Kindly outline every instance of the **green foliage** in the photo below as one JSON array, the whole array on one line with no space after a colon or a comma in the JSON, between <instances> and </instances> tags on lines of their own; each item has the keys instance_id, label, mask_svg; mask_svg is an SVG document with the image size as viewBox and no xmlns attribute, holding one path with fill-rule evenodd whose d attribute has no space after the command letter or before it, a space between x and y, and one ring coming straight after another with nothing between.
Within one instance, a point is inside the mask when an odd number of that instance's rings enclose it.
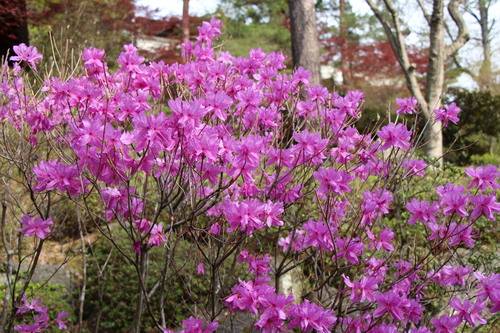
<instances>
[{"instance_id":1,"label":"green foliage","mask_svg":"<svg viewBox=\"0 0 500 333\"><path fill-rule=\"evenodd\" d=\"M66 63L73 59L78 58L78 54L85 47L95 47L106 50L106 54L109 58L108 64L110 68L114 68L118 65L114 59L123 51L122 45L130 43L135 39L134 35L137 28L135 21L135 6L133 0L83 0L79 1L65 0L27 0L27 7L29 15L29 26L30 44L35 45L44 56L44 63L55 62L60 69ZM75 68L74 64L68 68Z\"/></svg>"},{"instance_id":2,"label":"green foliage","mask_svg":"<svg viewBox=\"0 0 500 333\"><path fill-rule=\"evenodd\" d=\"M283 0L276 1L272 0L223 0L219 8L224 24L223 47L224 51L228 51L235 56L248 56L248 51L255 48L261 48L264 52L269 53L275 51L280 51L289 56L291 48L291 37L290 32L287 26L287 18L288 6L287 1Z\"/></svg>"},{"instance_id":3,"label":"green foliage","mask_svg":"<svg viewBox=\"0 0 500 333\"><path fill-rule=\"evenodd\" d=\"M488 91L470 91L456 89L450 91L450 96L447 102L455 102L462 112L459 114L460 122L456 125L452 124L443 130L444 145L454 151L445 156L446 160L460 166L464 166L472 164L480 165L489 164L499 165L499 157L500 150L497 143L500 137L500 95L494 96Z\"/></svg>"},{"instance_id":4,"label":"green foliage","mask_svg":"<svg viewBox=\"0 0 500 333\"><path fill-rule=\"evenodd\" d=\"M488 153L481 155L471 155L471 163L474 165L485 165L492 164L490 165L500 166L500 155L498 152L498 148L494 150L497 153Z\"/></svg>"},{"instance_id":5,"label":"green foliage","mask_svg":"<svg viewBox=\"0 0 500 333\"><path fill-rule=\"evenodd\" d=\"M222 10L234 21L243 23L258 24L272 22L279 18L280 16L288 11L288 4L286 0L224 0L220 2Z\"/></svg>"},{"instance_id":6,"label":"green foliage","mask_svg":"<svg viewBox=\"0 0 500 333\"><path fill-rule=\"evenodd\" d=\"M117 332L126 331L131 328L135 314L135 309L138 299L138 281L136 269L120 255L107 240L104 239L95 243L88 257L89 264L88 269L87 293L84 314L84 319L88 322L88 326L94 328L99 320L98 332ZM198 304L204 303L208 296L208 276L199 276L195 274L197 264L187 240L179 240L175 254L176 258L169 268L163 287L165 291L165 310L167 326L176 326L192 314ZM160 277L164 267L164 263L172 252L166 253L166 248L153 247L149 251L147 290L151 290ZM132 251L131 246L124 232L116 230L113 233L118 245L123 249L128 256L134 258L136 254ZM149 316L144 312L142 325L144 332L153 331L154 324ZM158 309L160 291L161 287L152 296L151 301L154 309ZM181 267L174 266L176 262L183 263ZM160 314L154 313L157 318Z\"/></svg>"},{"instance_id":7,"label":"green foliage","mask_svg":"<svg viewBox=\"0 0 500 333\"><path fill-rule=\"evenodd\" d=\"M224 22L224 29L225 33L220 41L223 50L228 51L234 56L248 56L248 52L252 49L261 48L264 52L269 53L275 51L281 51L290 58L291 42L291 37L290 32L283 22L274 20L266 23L258 24L254 23L246 24L243 22L226 16L222 19Z\"/></svg>"},{"instance_id":8,"label":"green foliage","mask_svg":"<svg viewBox=\"0 0 500 333\"><path fill-rule=\"evenodd\" d=\"M248 52L252 49L260 47L264 52L268 53L274 51L281 51L286 54L290 54L291 44L291 40L290 33L286 27L269 23L265 24L260 24L242 25L232 21L228 21L226 28L228 39L224 41L223 49L230 52L233 56L248 56Z\"/></svg>"}]
</instances>

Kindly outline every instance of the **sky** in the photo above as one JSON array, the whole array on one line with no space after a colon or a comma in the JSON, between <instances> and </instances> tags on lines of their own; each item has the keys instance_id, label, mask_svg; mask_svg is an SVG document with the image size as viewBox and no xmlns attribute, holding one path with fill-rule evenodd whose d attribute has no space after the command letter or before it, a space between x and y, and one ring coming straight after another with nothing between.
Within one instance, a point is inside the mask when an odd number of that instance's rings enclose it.
<instances>
[{"instance_id":1,"label":"sky","mask_svg":"<svg viewBox=\"0 0 500 333\"><path fill-rule=\"evenodd\" d=\"M183 0L137 0L136 4L159 10L159 16L182 16ZM200 16L216 11L219 0L190 0L190 14ZM468 66L467 62L471 63L475 60L481 58L481 50L476 43L469 41L460 51L461 59L465 62L464 66ZM492 44L493 62L500 65L500 54L499 50L500 42L499 23L497 23L497 29L491 33L493 40ZM408 1L405 10L407 12L412 13L410 20L415 27L419 30L419 24L422 31L425 24L422 15L413 15L416 11L420 14L417 7L412 8ZM350 0L353 9L359 13L368 13L370 9L364 0ZM500 22L500 1L497 1L490 11L490 22L494 21ZM466 74L462 74L457 85L470 89L475 88L474 83ZM469 14L465 16L471 35L478 35L478 25ZM412 34L407 37L411 42L416 42L419 38L417 34Z\"/></svg>"},{"instance_id":2,"label":"sky","mask_svg":"<svg viewBox=\"0 0 500 333\"><path fill-rule=\"evenodd\" d=\"M153 9L160 9L160 16L173 16L171 15L181 16L182 14L183 0L137 0L137 4L140 5L146 6ZM216 10L219 0L190 0L190 13L194 15L202 15L213 12ZM351 0L351 2L356 9L361 12L365 12L369 11L368 5L362 0Z\"/></svg>"},{"instance_id":3,"label":"sky","mask_svg":"<svg viewBox=\"0 0 500 333\"><path fill-rule=\"evenodd\" d=\"M137 5L146 6L152 9L159 9L160 11L159 16L182 16L183 0L137 0ZM190 0L189 5L190 15L202 15L215 12L218 2L217 0Z\"/></svg>"}]
</instances>

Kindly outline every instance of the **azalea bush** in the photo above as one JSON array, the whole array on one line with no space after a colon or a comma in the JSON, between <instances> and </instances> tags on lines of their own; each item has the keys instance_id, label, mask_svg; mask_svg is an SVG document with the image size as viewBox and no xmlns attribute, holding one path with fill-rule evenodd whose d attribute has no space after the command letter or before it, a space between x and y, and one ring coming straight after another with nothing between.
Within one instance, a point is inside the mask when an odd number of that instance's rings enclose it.
<instances>
[{"instance_id":1,"label":"azalea bush","mask_svg":"<svg viewBox=\"0 0 500 333\"><path fill-rule=\"evenodd\" d=\"M300 68L290 74L283 71L284 55L252 49L248 58L235 57L212 46L221 33L221 22L214 19L200 26L198 39L183 44L184 64L145 63L133 45L126 45L117 60L121 68L111 73L107 68L105 51L92 48L83 50L81 76L77 68L70 77L42 77L37 71L41 57L34 46L17 46L14 69L3 68L1 116L2 122L1 154L4 185L2 230L18 236L3 239L4 254L14 266L14 256L30 263L27 280L9 279L4 324L19 332L39 332L51 327L65 328L65 312L51 317L42 300L25 296L27 283L57 223L52 214L72 203L80 234L92 227L133 270L136 295L130 310L133 315L130 331L141 332L146 316L151 331L213 332L221 325L248 318L248 326L263 332L296 331L389 332L451 332L458 328L487 324L488 317L500 310L500 275L464 263L463 252L474 248L481 231L475 225L492 226L500 209L495 196L500 173L495 166L469 166L458 184L433 182L431 193L416 194L410 189L437 172L434 163L415 156L423 143L419 123L419 108L414 98L398 99L395 115L361 134L354 126L363 114L364 93L350 90L345 96L309 84L310 72ZM448 127L459 121L459 109L454 103L435 109L435 120ZM86 293L82 286L75 322L75 326L81 326ZM181 274L205 281L202 287L185 279L180 287L173 283ZM187 317L180 323L167 311L178 306ZM97 264L98 283L105 274L109 259ZM32 242L32 253L18 250L27 242ZM27 200L14 200L15 190L23 192ZM84 284L87 264L93 257L83 256ZM30 81L22 66L33 68ZM175 296L181 287L184 302ZM150 254L161 247L162 256ZM16 221L9 230L7 220Z\"/></svg>"}]
</instances>

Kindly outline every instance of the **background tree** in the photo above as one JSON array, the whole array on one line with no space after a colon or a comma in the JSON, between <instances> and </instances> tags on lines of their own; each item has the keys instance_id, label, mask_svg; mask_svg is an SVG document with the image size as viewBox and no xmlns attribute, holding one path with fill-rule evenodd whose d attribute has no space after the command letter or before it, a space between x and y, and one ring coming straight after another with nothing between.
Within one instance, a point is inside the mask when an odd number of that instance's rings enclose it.
<instances>
[{"instance_id":1,"label":"background tree","mask_svg":"<svg viewBox=\"0 0 500 333\"><path fill-rule=\"evenodd\" d=\"M426 76L425 91L419 85L414 64L411 63L405 39L403 26L400 17L400 11L392 0L384 0L384 10L371 0L366 1L382 25L398 61L403 71L408 89L417 99L423 114L428 123L425 129L426 144L424 148L427 156L437 158L443 154L443 142L440 122L434 122L430 121L434 116L432 111L440 106L443 92L445 75L445 64L469 39L468 29L458 8L460 0L451 0L448 5L448 11L458 30L457 35L450 44L446 45L444 35L445 17L443 0L433 0L431 13L427 14L424 5L419 1L430 30L429 37L429 62Z\"/></svg>"},{"instance_id":2,"label":"background tree","mask_svg":"<svg viewBox=\"0 0 500 333\"><path fill-rule=\"evenodd\" d=\"M220 2L219 9L228 17L243 24L265 24L273 21L283 23L288 9L287 0L221 0Z\"/></svg>"},{"instance_id":3,"label":"background tree","mask_svg":"<svg viewBox=\"0 0 500 333\"><path fill-rule=\"evenodd\" d=\"M400 97L407 97L409 93L406 87L404 75L388 40L380 24L374 15L370 12L362 14L354 10L349 0L324 2L318 8L318 13L320 29L321 57L323 64L342 74L341 78L337 75L322 83L330 86L333 90L344 93L350 90L359 90L365 92L365 101L363 113L368 116L362 118L356 123L356 127L362 131L378 116L384 117L393 100ZM410 45L408 51L411 63L415 65L415 69L420 84L423 84L421 78L427 70L428 55L426 48Z\"/></svg>"},{"instance_id":4,"label":"background tree","mask_svg":"<svg viewBox=\"0 0 500 333\"><path fill-rule=\"evenodd\" d=\"M499 1L497 0L476 0L474 1L466 1L466 7L467 13L471 15L480 28L480 37L478 38L482 52L482 59L479 65L479 71L471 70L469 66L464 67L458 61L454 61L458 68L470 76L477 84L480 90L491 90L498 94L500 91L500 82L498 78L500 71L494 68L491 57L492 55L491 43L495 25L495 20L490 20L491 7Z\"/></svg>"},{"instance_id":5,"label":"background tree","mask_svg":"<svg viewBox=\"0 0 500 333\"><path fill-rule=\"evenodd\" d=\"M294 67L302 67L312 72L310 82L314 85L320 84L320 68L319 45L316 18L316 12L313 0L288 0L289 5L290 21L292 41L292 54Z\"/></svg>"},{"instance_id":6,"label":"background tree","mask_svg":"<svg viewBox=\"0 0 500 333\"><path fill-rule=\"evenodd\" d=\"M3 57L8 54L13 55L12 46L22 43L29 44L29 40L27 16L26 1L24 0L0 0L0 56Z\"/></svg>"}]
</instances>

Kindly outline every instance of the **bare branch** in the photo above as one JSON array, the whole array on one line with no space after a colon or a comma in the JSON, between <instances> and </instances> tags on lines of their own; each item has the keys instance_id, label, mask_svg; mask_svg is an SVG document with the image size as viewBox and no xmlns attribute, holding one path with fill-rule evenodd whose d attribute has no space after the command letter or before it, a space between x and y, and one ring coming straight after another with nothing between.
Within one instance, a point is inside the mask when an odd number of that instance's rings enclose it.
<instances>
[{"instance_id":1,"label":"bare branch","mask_svg":"<svg viewBox=\"0 0 500 333\"><path fill-rule=\"evenodd\" d=\"M404 73L406 80L408 89L417 99L419 103L425 111L427 108L427 103L420 89L413 67L410 62L405 43L403 34L400 28L400 22L397 9L391 0L383 0L388 10L391 17L391 22L384 16L376 3L371 0L365 0L379 21L382 25L397 59Z\"/></svg>"},{"instance_id":2,"label":"bare branch","mask_svg":"<svg viewBox=\"0 0 500 333\"><path fill-rule=\"evenodd\" d=\"M426 20L429 25L430 23L430 16L427 11L422 1L423 0L417 0L417 2L423 13L424 17Z\"/></svg>"},{"instance_id":3,"label":"bare branch","mask_svg":"<svg viewBox=\"0 0 500 333\"><path fill-rule=\"evenodd\" d=\"M458 35L454 41L450 45L446 46L444 54L444 58L447 59L465 44L470 38L467 26L464 20L462 15L458 11L459 0L451 0L448 6L448 11L453 20L458 28Z\"/></svg>"},{"instance_id":4,"label":"bare branch","mask_svg":"<svg viewBox=\"0 0 500 333\"><path fill-rule=\"evenodd\" d=\"M466 11L480 24L481 22L480 18L479 18L469 7Z\"/></svg>"}]
</instances>

